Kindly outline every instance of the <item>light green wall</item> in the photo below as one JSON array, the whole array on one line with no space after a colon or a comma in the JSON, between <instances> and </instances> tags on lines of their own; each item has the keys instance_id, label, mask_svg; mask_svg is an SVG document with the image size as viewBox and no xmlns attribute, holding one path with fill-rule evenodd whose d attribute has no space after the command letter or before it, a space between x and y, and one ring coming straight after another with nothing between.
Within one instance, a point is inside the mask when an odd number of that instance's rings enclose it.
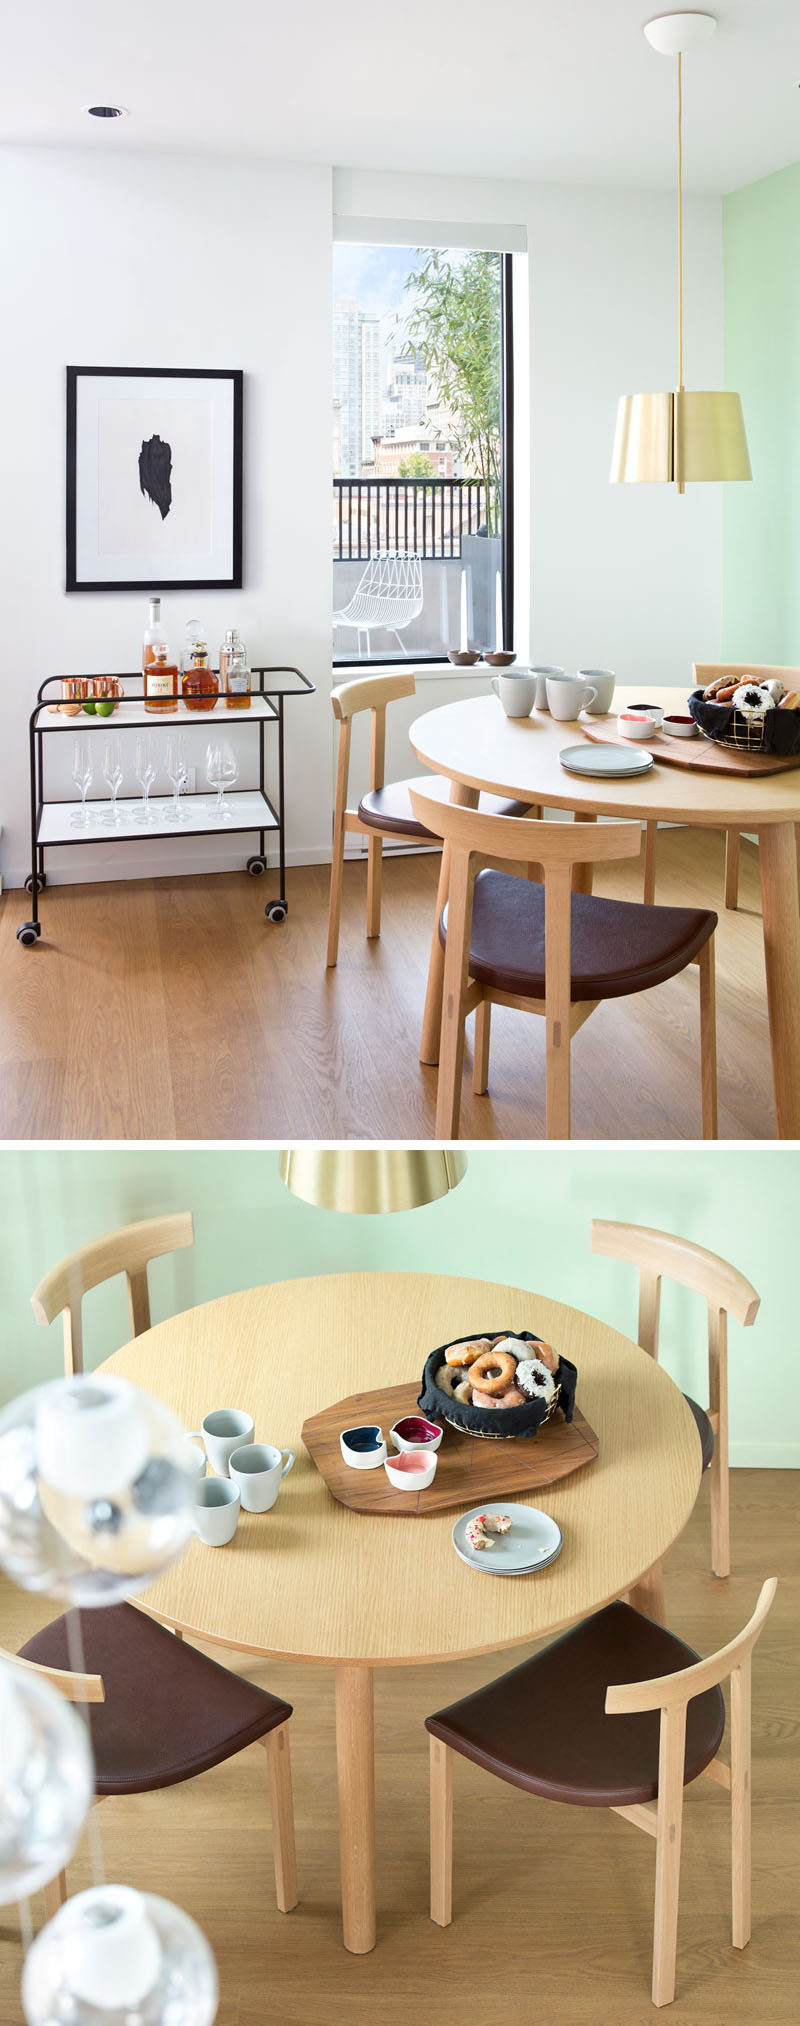
<instances>
[{"instance_id":1,"label":"light green wall","mask_svg":"<svg viewBox=\"0 0 800 2026\"><path fill-rule=\"evenodd\" d=\"M798 1376L796 1271L800 1198L800 1155L788 1148L746 1152L667 1148L636 1150L473 1151L465 1180L448 1199L420 1211L381 1218L357 1218L314 1210L289 1197L279 1181L273 1151L0 1151L0 1283L3 1313L0 1347L0 1397L8 1398L61 1369L60 1323L45 1331L34 1324L29 1293L46 1267L87 1239L141 1216L189 1206L195 1217L196 1247L151 1266L153 1320L233 1289L305 1274L383 1267L449 1272L526 1286L603 1317L635 1335L634 1270L588 1252L591 1215L616 1216L679 1232L734 1260L762 1293L762 1308L753 1330L730 1326L732 1459L741 1464L800 1465L800 1380ZM696 1297L668 1287L664 1301L663 1360L683 1389L706 1401L704 1315ZM128 1338L123 1282L117 1281L89 1295L84 1306L88 1366L108 1355Z\"/></svg>"},{"instance_id":2,"label":"light green wall","mask_svg":"<svg viewBox=\"0 0 800 2026\"><path fill-rule=\"evenodd\" d=\"M724 488L723 651L724 659L800 664L800 241L800 166L799 162L724 199L725 384L741 393L754 475L753 484L733 484Z\"/></svg>"}]
</instances>

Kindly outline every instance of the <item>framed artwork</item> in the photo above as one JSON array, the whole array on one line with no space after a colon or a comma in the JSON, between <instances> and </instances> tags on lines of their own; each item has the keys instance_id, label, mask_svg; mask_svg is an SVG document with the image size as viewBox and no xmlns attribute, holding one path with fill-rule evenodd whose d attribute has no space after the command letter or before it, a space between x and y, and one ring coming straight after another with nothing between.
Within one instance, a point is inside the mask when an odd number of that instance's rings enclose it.
<instances>
[{"instance_id":1,"label":"framed artwork","mask_svg":"<svg viewBox=\"0 0 800 2026\"><path fill-rule=\"evenodd\" d=\"M67 367L66 498L66 591L89 591L242 588L242 436L243 372L239 370Z\"/></svg>"}]
</instances>

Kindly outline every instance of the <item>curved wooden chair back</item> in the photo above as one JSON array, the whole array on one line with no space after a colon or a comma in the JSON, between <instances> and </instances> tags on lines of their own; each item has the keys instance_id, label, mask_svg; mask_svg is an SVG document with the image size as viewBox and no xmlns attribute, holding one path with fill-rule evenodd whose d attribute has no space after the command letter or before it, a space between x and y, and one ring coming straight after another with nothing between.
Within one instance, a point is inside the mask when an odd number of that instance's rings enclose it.
<instances>
[{"instance_id":1,"label":"curved wooden chair back","mask_svg":"<svg viewBox=\"0 0 800 2026\"><path fill-rule=\"evenodd\" d=\"M714 1434L714 1455L711 1466L712 1562L715 1573L724 1578L730 1571L728 1447L727 1315L746 1327L754 1324L761 1298L746 1277L724 1259L680 1236L628 1223L597 1219L591 1225L591 1249L595 1253L625 1260L639 1269L638 1342L643 1350L658 1358L661 1281L665 1277L704 1296L708 1311L708 1415Z\"/></svg>"},{"instance_id":2,"label":"curved wooden chair back","mask_svg":"<svg viewBox=\"0 0 800 2026\"><path fill-rule=\"evenodd\" d=\"M687 1711L689 1700L730 1678L730 1766L716 1758L705 1770L707 1775L730 1792L732 1852L732 1939L734 1947L744 1948L751 1934L751 1656L774 1599L778 1580L773 1577L763 1583L753 1615L739 1634L722 1649L689 1667L655 1679L608 1686L604 1708L608 1716L660 1710L658 1794L656 1803L614 1810L656 1838L656 1879L652 1998L656 2007L671 2002L674 1996Z\"/></svg>"},{"instance_id":3,"label":"curved wooden chair back","mask_svg":"<svg viewBox=\"0 0 800 2026\"><path fill-rule=\"evenodd\" d=\"M500 816L436 801L412 787L411 802L415 816L449 848L449 895L435 1136L444 1141L458 1136L465 1018L476 1007L474 1091L487 1089L491 999L543 1014L546 1021L547 1137L570 1137L570 1043L572 1034L594 1008L594 1001L571 1006L571 896L574 868L639 855L642 831L639 822L598 823L545 821L533 818ZM479 870L486 866L541 868L545 894L545 999L541 1002L491 994L468 981L474 882Z\"/></svg>"},{"instance_id":4,"label":"curved wooden chair back","mask_svg":"<svg viewBox=\"0 0 800 2026\"><path fill-rule=\"evenodd\" d=\"M347 807L352 723L354 716L366 710L371 711L369 790L383 789L385 782L386 709L392 701L416 694L413 673L399 672L353 679L332 689L331 698L333 714L339 725L336 789L335 794L327 966L334 966L337 962L345 836L350 833L366 835L368 842L367 936L372 938L380 933L382 837L380 831L361 822L357 809Z\"/></svg>"},{"instance_id":5,"label":"curved wooden chair back","mask_svg":"<svg viewBox=\"0 0 800 2026\"><path fill-rule=\"evenodd\" d=\"M82 1297L91 1289L122 1272L126 1278L131 1335L136 1337L151 1326L147 1270L150 1260L191 1246L195 1240L191 1212L179 1212L140 1221L113 1231L66 1256L44 1276L30 1299L38 1323L48 1326L57 1315L63 1314L65 1372L68 1377L83 1371Z\"/></svg>"},{"instance_id":6,"label":"curved wooden chair back","mask_svg":"<svg viewBox=\"0 0 800 2026\"><path fill-rule=\"evenodd\" d=\"M99 1704L105 1701L104 1685L101 1676L93 1674L82 1674L48 1667L27 1660L0 1647L0 1661L46 1680L70 1702Z\"/></svg>"}]
</instances>

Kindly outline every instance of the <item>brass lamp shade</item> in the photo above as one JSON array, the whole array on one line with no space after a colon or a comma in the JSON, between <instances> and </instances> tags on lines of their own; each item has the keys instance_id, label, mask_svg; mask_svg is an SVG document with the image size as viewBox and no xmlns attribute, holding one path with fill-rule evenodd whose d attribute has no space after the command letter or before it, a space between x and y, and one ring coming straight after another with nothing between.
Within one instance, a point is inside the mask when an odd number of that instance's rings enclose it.
<instances>
[{"instance_id":1,"label":"brass lamp shade","mask_svg":"<svg viewBox=\"0 0 800 2026\"><path fill-rule=\"evenodd\" d=\"M687 482L749 480L752 474L740 397L735 392L683 391L624 395L619 402L610 482L674 482L681 486Z\"/></svg>"},{"instance_id":2,"label":"brass lamp shade","mask_svg":"<svg viewBox=\"0 0 800 2026\"><path fill-rule=\"evenodd\" d=\"M457 1186L466 1171L467 1155L449 1150L342 1150L314 1147L282 1151L279 1161L280 1176L290 1192L311 1205L339 1211L373 1214L417 1208L439 1199Z\"/></svg>"}]
</instances>

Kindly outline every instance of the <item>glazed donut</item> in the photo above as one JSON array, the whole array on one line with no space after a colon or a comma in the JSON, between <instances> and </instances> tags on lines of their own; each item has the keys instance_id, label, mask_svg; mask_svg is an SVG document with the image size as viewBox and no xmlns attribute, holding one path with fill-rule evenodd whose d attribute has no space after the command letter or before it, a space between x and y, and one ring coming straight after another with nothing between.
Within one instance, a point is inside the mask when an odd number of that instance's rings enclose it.
<instances>
[{"instance_id":1,"label":"glazed donut","mask_svg":"<svg viewBox=\"0 0 800 2026\"><path fill-rule=\"evenodd\" d=\"M444 1363L436 1370L434 1382L437 1387L450 1398L454 1397L454 1393L456 1381L456 1374Z\"/></svg>"},{"instance_id":2,"label":"glazed donut","mask_svg":"<svg viewBox=\"0 0 800 2026\"><path fill-rule=\"evenodd\" d=\"M543 1399L549 1404L556 1390L553 1376L542 1361L537 1358L531 1358L520 1362L516 1375L518 1386L522 1388L529 1399Z\"/></svg>"},{"instance_id":3,"label":"glazed donut","mask_svg":"<svg viewBox=\"0 0 800 2026\"><path fill-rule=\"evenodd\" d=\"M488 1348L488 1339L480 1339L471 1341L466 1340L450 1346L445 1353L445 1361L448 1366L461 1367L468 1367L476 1361Z\"/></svg>"},{"instance_id":4,"label":"glazed donut","mask_svg":"<svg viewBox=\"0 0 800 2026\"><path fill-rule=\"evenodd\" d=\"M517 1385L512 1385L506 1392L498 1396L491 1396L491 1406L499 1408L509 1408L528 1404L527 1398Z\"/></svg>"},{"instance_id":5,"label":"glazed donut","mask_svg":"<svg viewBox=\"0 0 800 2026\"><path fill-rule=\"evenodd\" d=\"M560 1362L559 1354L555 1351L551 1345L540 1340L536 1340L527 1347L526 1356L534 1359L543 1364L552 1375L557 1372Z\"/></svg>"},{"instance_id":6,"label":"glazed donut","mask_svg":"<svg viewBox=\"0 0 800 2026\"><path fill-rule=\"evenodd\" d=\"M509 1352L499 1349L484 1352L473 1363L471 1369L472 1382L482 1393L494 1396L506 1392L514 1380L517 1361Z\"/></svg>"},{"instance_id":7,"label":"glazed donut","mask_svg":"<svg viewBox=\"0 0 800 2026\"><path fill-rule=\"evenodd\" d=\"M463 1404L471 1405L473 1398L473 1389L467 1376L454 1387L453 1398Z\"/></svg>"}]
</instances>

